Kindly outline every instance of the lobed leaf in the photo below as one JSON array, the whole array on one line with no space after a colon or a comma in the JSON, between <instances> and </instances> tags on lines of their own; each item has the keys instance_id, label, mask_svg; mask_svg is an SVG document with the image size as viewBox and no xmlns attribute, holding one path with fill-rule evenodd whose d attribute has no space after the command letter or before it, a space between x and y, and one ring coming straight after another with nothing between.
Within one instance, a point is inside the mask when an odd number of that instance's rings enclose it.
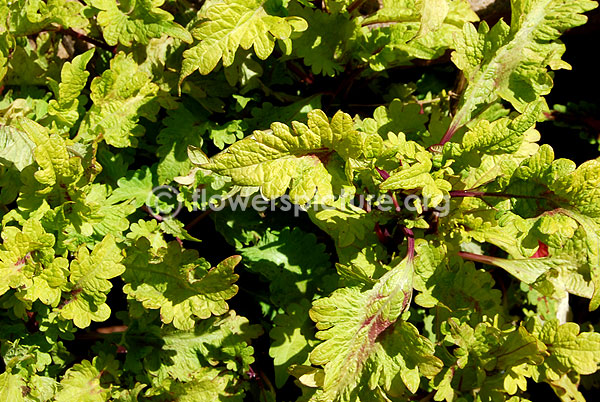
<instances>
[{"instance_id":1,"label":"lobed leaf","mask_svg":"<svg viewBox=\"0 0 600 402\"><path fill-rule=\"evenodd\" d=\"M197 45L185 51L180 78L180 82L197 69L202 74L209 74L222 58L225 68L233 63L235 54L239 46L248 51L252 46L255 53L260 59L264 60L272 53L276 39L284 40L289 38L293 31L300 32L305 30L308 24L300 17L280 17L268 14L263 6L263 2L255 0L225 0L211 3L200 11L201 20L200 24L191 30L193 37L199 41Z\"/></svg>"},{"instance_id":2,"label":"lobed leaf","mask_svg":"<svg viewBox=\"0 0 600 402\"><path fill-rule=\"evenodd\" d=\"M159 250L160 257L154 260L149 255L149 241L143 238L137 241L135 248L130 250L125 263L127 268L123 276L125 281L124 292L142 303L147 309L160 309L162 322L171 323L178 329L191 329L195 323L194 317L205 319L213 315L225 314L229 308L226 301L237 293L238 288L234 283L239 276L233 272L235 266L242 260L240 256L232 256L218 264L215 268L208 270L206 261L198 258L197 252L190 250L182 250L178 242L170 242L166 249Z\"/></svg>"},{"instance_id":3,"label":"lobed leaf","mask_svg":"<svg viewBox=\"0 0 600 402\"><path fill-rule=\"evenodd\" d=\"M147 44L151 38L159 38L164 35L168 35L188 43L192 43L192 36L186 29L173 21L173 15L159 8L164 4L164 0L129 0L125 1L107 0L87 0L86 2L95 8L99 9L97 20L107 44L114 46L119 43L125 46L130 46L134 43Z\"/></svg>"}]
</instances>

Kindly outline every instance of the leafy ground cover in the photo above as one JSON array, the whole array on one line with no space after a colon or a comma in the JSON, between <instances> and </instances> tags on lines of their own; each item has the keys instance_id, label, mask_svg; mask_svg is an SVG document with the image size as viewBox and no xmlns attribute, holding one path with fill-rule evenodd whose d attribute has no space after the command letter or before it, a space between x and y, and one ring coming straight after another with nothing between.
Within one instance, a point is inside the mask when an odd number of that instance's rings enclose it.
<instances>
[{"instance_id":1,"label":"leafy ground cover","mask_svg":"<svg viewBox=\"0 0 600 402\"><path fill-rule=\"evenodd\" d=\"M511 0L511 13L481 21L465 0L266 0L210 0L197 2L162 0L21 0L0 2L0 238L0 400L13 401L430 401L585 401L600 389L600 169L595 72L580 74L561 58L566 49L589 53L591 35L575 34L598 4L587 0ZM573 81L587 88L575 92Z\"/></svg>"}]
</instances>

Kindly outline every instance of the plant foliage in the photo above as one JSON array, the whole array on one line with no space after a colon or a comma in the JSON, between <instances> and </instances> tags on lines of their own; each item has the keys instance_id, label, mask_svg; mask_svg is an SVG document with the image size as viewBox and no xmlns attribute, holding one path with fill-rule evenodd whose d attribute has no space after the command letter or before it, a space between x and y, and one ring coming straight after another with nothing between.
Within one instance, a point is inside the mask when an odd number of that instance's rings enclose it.
<instances>
[{"instance_id":1,"label":"plant foliage","mask_svg":"<svg viewBox=\"0 0 600 402\"><path fill-rule=\"evenodd\" d=\"M553 70L569 69L560 35L584 23L597 2L586 0L511 0L512 14L492 25L480 20L466 0L266 0L210 0L198 2L164 0L0 1L0 355L0 401L259 401L292 400L317 402L398 401L528 401L545 389L564 401L583 401L599 388L600 324L592 312L600 307L600 158L580 164L556 156L535 126L551 114L544 98L553 87Z\"/></svg>"}]
</instances>

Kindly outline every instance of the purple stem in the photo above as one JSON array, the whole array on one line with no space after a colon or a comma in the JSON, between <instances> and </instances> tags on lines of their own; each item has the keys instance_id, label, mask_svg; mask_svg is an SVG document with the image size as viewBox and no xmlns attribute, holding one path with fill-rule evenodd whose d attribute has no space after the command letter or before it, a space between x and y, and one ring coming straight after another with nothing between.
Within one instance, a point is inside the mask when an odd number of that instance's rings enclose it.
<instances>
[{"instance_id":1,"label":"purple stem","mask_svg":"<svg viewBox=\"0 0 600 402\"><path fill-rule=\"evenodd\" d=\"M396 211L399 212L401 211L401 208L394 193L391 192L393 191L389 191L389 193L391 197Z\"/></svg>"},{"instance_id":2,"label":"purple stem","mask_svg":"<svg viewBox=\"0 0 600 402\"><path fill-rule=\"evenodd\" d=\"M161 222L164 220L162 216L154 214L148 207L144 205L144 206L141 207L141 209L148 213L151 217L155 219L159 222Z\"/></svg>"},{"instance_id":3,"label":"purple stem","mask_svg":"<svg viewBox=\"0 0 600 402\"><path fill-rule=\"evenodd\" d=\"M486 194L485 192L468 190L453 190L455 191L450 191L449 194L452 197L476 197L485 196Z\"/></svg>"},{"instance_id":4,"label":"purple stem","mask_svg":"<svg viewBox=\"0 0 600 402\"><path fill-rule=\"evenodd\" d=\"M415 254L415 243L414 234L412 230L408 228L404 227L402 229L408 240L408 252L407 254L408 258L408 262L411 263L413 262Z\"/></svg>"},{"instance_id":5,"label":"purple stem","mask_svg":"<svg viewBox=\"0 0 600 402\"><path fill-rule=\"evenodd\" d=\"M389 231L386 229L382 229L378 222L375 225L375 232L379 240L382 244L385 244L391 236L390 235Z\"/></svg>"},{"instance_id":6,"label":"purple stem","mask_svg":"<svg viewBox=\"0 0 600 402\"><path fill-rule=\"evenodd\" d=\"M485 196L489 197L512 198L539 199L544 197L537 196L523 195L500 193L494 193L477 191L469 190L456 190L448 192L451 197L481 197Z\"/></svg>"},{"instance_id":7,"label":"purple stem","mask_svg":"<svg viewBox=\"0 0 600 402\"><path fill-rule=\"evenodd\" d=\"M380 175L384 181L388 179L390 176L390 174L386 171L382 169L376 168L377 171Z\"/></svg>"},{"instance_id":8,"label":"purple stem","mask_svg":"<svg viewBox=\"0 0 600 402\"><path fill-rule=\"evenodd\" d=\"M464 259L467 260L471 261L484 263L490 265L495 265L494 263L495 257L488 256L471 253L467 252L461 252L463 251L459 252L458 251L458 255Z\"/></svg>"},{"instance_id":9,"label":"purple stem","mask_svg":"<svg viewBox=\"0 0 600 402\"><path fill-rule=\"evenodd\" d=\"M448 129L447 131L442 138L439 144L443 146L445 143L449 142L458 129L459 127L455 125L451 125Z\"/></svg>"}]
</instances>

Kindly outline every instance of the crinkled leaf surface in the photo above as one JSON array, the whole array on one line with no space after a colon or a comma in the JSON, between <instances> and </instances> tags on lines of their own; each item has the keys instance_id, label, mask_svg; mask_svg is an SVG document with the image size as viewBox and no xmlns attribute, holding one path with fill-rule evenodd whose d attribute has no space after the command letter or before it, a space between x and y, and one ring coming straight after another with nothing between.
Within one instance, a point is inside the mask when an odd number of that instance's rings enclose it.
<instances>
[{"instance_id":1,"label":"crinkled leaf surface","mask_svg":"<svg viewBox=\"0 0 600 402\"><path fill-rule=\"evenodd\" d=\"M34 278L42 273L42 268L44 264L51 264L53 257L53 247L56 240L52 234L47 233L39 222L35 220L29 220L24 223L22 230L12 226L5 227L1 234L3 243L0 247L0 272L4 279L0 287L0 293L3 294L10 288L32 287Z\"/></svg>"},{"instance_id":2,"label":"crinkled leaf surface","mask_svg":"<svg viewBox=\"0 0 600 402\"><path fill-rule=\"evenodd\" d=\"M546 358L543 365L539 368L541 372L546 371L546 376L550 377L554 374L563 373L570 368L580 374L589 374L596 371L600 362L600 334L592 332L584 332L580 333L579 325L575 323L568 323L560 325L555 319L547 322L534 333L543 342L547 345L550 356Z\"/></svg>"},{"instance_id":3,"label":"crinkled leaf surface","mask_svg":"<svg viewBox=\"0 0 600 402\"><path fill-rule=\"evenodd\" d=\"M76 122L79 117L79 113L78 109L79 103L79 97L87 82L90 73L85 68L94 54L94 48L80 55L75 57L71 61L64 64L61 71L61 81L58 85L55 95L56 99L50 101L48 107L48 113L56 117L56 121L60 126L72 127Z\"/></svg>"},{"instance_id":4,"label":"crinkled leaf surface","mask_svg":"<svg viewBox=\"0 0 600 402\"><path fill-rule=\"evenodd\" d=\"M127 269L123 276L126 283L124 290L129 296L143 303L146 308L160 310L162 320L166 323L172 323L178 329L191 329L194 325L196 317L204 319L214 315L221 315L228 311L229 307L226 301L235 295L238 289L234 283L239 276L232 271L242 258L238 256L230 257L211 269L206 261L198 258L197 252L190 250L182 250L178 242L171 242L166 249L159 250L159 255L155 258L149 257L149 241L143 238L136 243L136 247L130 251L125 262Z\"/></svg>"},{"instance_id":5,"label":"crinkled leaf surface","mask_svg":"<svg viewBox=\"0 0 600 402\"><path fill-rule=\"evenodd\" d=\"M189 32L180 25L174 22L171 14L159 8L164 4L164 0L129 0L125 1L107 0L88 0L89 5L101 10L98 14L97 20L102 29L103 36L108 44L113 46L119 43L126 46L130 46L134 43L147 44L150 38L159 38L164 35L172 36L188 43L192 43L192 38Z\"/></svg>"},{"instance_id":6,"label":"crinkled leaf surface","mask_svg":"<svg viewBox=\"0 0 600 402\"><path fill-rule=\"evenodd\" d=\"M328 167L328 162L334 152L344 160L361 157L364 147L376 146L378 137L358 132L353 128L353 122L349 115L341 112L336 113L330 121L321 110L314 110L308 113L308 124L293 122L292 129L280 123L273 123L269 131L258 131L238 142L214 157L202 167L230 177L235 184L247 186L260 186L263 195L269 199L281 196L290 188L290 198L293 203L302 204L308 202L317 194L319 199L331 204L333 199L334 178Z\"/></svg>"},{"instance_id":7,"label":"crinkled leaf surface","mask_svg":"<svg viewBox=\"0 0 600 402\"><path fill-rule=\"evenodd\" d=\"M280 17L268 14L263 6L263 2L255 0L225 0L210 3L201 11L202 21L192 31L193 37L199 41L197 45L185 51L180 81L196 70L203 74L209 74L222 58L224 67L232 64L238 47L248 50L253 47L255 53L259 58L264 60L272 53L276 39L287 40L292 32L305 30L307 25L305 21L298 17Z\"/></svg>"},{"instance_id":8,"label":"crinkled leaf surface","mask_svg":"<svg viewBox=\"0 0 600 402\"><path fill-rule=\"evenodd\" d=\"M58 308L62 317L72 320L77 327L84 328L90 325L91 321L104 321L110 317L110 309L106 302L107 293L113 287L109 280L122 274L125 270L125 266L120 263L123 257L112 235L107 235L102 242L95 246L90 254L86 246L81 246L76 255L76 259L71 262L70 272L68 287L70 291L70 295Z\"/></svg>"},{"instance_id":9,"label":"crinkled leaf surface","mask_svg":"<svg viewBox=\"0 0 600 402\"><path fill-rule=\"evenodd\" d=\"M21 171L26 167L30 165L34 162L33 155L33 149L35 148L35 144L29 138L26 133L19 130L13 127L2 125L0 128L0 163L5 166L14 166L17 170Z\"/></svg>"},{"instance_id":10,"label":"crinkled leaf surface","mask_svg":"<svg viewBox=\"0 0 600 402\"><path fill-rule=\"evenodd\" d=\"M499 98L509 101L517 110L522 111L526 104L549 92L553 84L552 79L547 69L571 68L561 58L565 48L557 39L567 29L584 24L587 18L580 14L596 7L597 3L586 0L579 0L566 3L561 0L542 0L526 1L511 1L513 13L510 26L501 20L491 30L485 22L479 25L479 31L471 24L466 24L463 29L463 34L457 37L456 50L452 56L454 63L462 70L469 83L467 88L461 99L461 106L454 118L451 130L463 126L485 107Z\"/></svg>"},{"instance_id":11,"label":"crinkled leaf surface","mask_svg":"<svg viewBox=\"0 0 600 402\"><path fill-rule=\"evenodd\" d=\"M325 372L323 387L326 397L331 400L336 400L351 391L359 381L366 361L374 350L378 336L398 319L400 315L409 305L412 293L412 265L405 258L378 280L371 290L363 291L355 287L347 287L336 290L331 296L315 301L310 312L311 318L315 321L318 331L316 337L324 342L316 346L310 355L310 361L315 364L324 366Z\"/></svg>"},{"instance_id":12,"label":"crinkled leaf surface","mask_svg":"<svg viewBox=\"0 0 600 402\"><path fill-rule=\"evenodd\" d=\"M156 98L158 87L147 73L141 70L131 56L121 52L111 60L111 68L98 77L94 78L91 85L91 97L93 105L86 114L78 134L88 141L103 139L110 145L121 148L137 144L135 137L144 134L144 129L138 122L141 116L154 120L159 108Z\"/></svg>"},{"instance_id":13,"label":"crinkled leaf surface","mask_svg":"<svg viewBox=\"0 0 600 402\"><path fill-rule=\"evenodd\" d=\"M57 402L64 402L77 400L83 402L104 402L110 400L110 390L101 385L100 380L102 367L97 366L98 357L92 362L85 360L80 363L76 364L66 372L60 383L61 388L55 397Z\"/></svg>"}]
</instances>

